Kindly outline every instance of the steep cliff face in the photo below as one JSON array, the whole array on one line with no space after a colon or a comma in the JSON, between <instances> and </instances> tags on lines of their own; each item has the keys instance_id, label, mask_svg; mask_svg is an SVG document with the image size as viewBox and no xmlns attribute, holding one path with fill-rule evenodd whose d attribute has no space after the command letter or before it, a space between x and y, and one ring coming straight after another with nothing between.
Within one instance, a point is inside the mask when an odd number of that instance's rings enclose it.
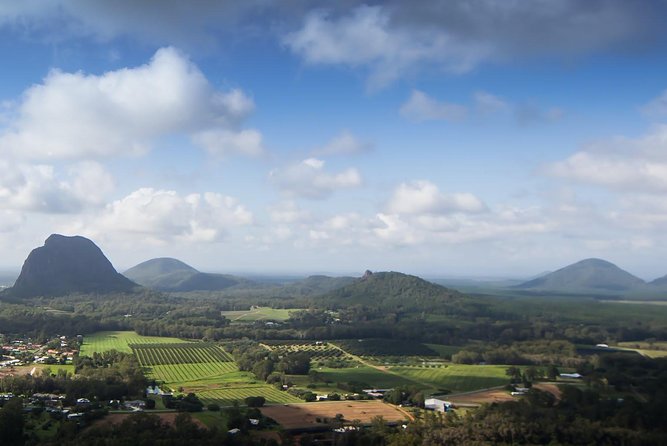
<instances>
[{"instance_id":1,"label":"steep cliff face","mask_svg":"<svg viewBox=\"0 0 667 446\"><path fill-rule=\"evenodd\" d=\"M89 239L79 236L70 237L57 234L52 234L45 242L44 246L34 249L29 255L25 261L20 274L13 287L8 291L13 295L20 297L45 296L58 296L74 293L103 293L132 291L137 285L117 272L98 246Z\"/></svg>"}]
</instances>

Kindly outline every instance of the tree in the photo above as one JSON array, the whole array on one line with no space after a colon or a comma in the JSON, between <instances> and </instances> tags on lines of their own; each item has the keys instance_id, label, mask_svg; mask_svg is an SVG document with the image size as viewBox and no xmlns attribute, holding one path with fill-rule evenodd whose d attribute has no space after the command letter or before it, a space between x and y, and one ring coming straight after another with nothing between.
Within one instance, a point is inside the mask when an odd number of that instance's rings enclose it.
<instances>
[{"instance_id":1,"label":"tree","mask_svg":"<svg viewBox=\"0 0 667 446\"><path fill-rule=\"evenodd\" d=\"M247 406L255 408L260 407L261 407L265 404L266 400L264 397L260 396L250 396L252 397L248 397L244 400Z\"/></svg>"},{"instance_id":2,"label":"tree","mask_svg":"<svg viewBox=\"0 0 667 446\"><path fill-rule=\"evenodd\" d=\"M0 411L0 437L3 445L23 445L23 438L24 422L22 412L23 406L22 401L18 398L13 398L5 404L3 408Z\"/></svg>"}]
</instances>

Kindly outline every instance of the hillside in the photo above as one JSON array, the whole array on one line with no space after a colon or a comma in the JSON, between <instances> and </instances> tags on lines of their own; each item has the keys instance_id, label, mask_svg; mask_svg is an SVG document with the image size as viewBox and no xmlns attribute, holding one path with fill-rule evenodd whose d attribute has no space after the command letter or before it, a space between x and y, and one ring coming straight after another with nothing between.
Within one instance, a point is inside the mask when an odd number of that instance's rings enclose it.
<instances>
[{"instance_id":1,"label":"hillside","mask_svg":"<svg viewBox=\"0 0 667 446\"><path fill-rule=\"evenodd\" d=\"M519 289L569 293L586 292L597 292L608 293L630 291L643 287L646 283L641 279L607 261L599 259L586 259L565 267L556 271L521 284L515 287Z\"/></svg>"},{"instance_id":2,"label":"hillside","mask_svg":"<svg viewBox=\"0 0 667 446\"><path fill-rule=\"evenodd\" d=\"M136 288L137 284L118 273L100 249L89 239L79 236L69 237L57 234L53 234L47 238L44 245L33 250L24 262L21 272L14 285L6 291L10 295L18 297L49 296L60 296L73 293L97 293L128 292Z\"/></svg>"},{"instance_id":3,"label":"hillside","mask_svg":"<svg viewBox=\"0 0 667 446\"><path fill-rule=\"evenodd\" d=\"M435 306L462 296L459 292L427 281L418 277L397 272L380 272L374 273L367 271L364 276L347 285L318 297L318 301L329 303L335 306L348 305L363 305L399 309L406 309L418 311L431 309Z\"/></svg>"},{"instance_id":4,"label":"hillside","mask_svg":"<svg viewBox=\"0 0 667 446\"><path fill-rule=\"evenodd\" d=\"M250 282L245 279L230 275L206 273L201 272L179 260L171 258L156 258L141 263L125 271L125 276L146 287L162 291L180 292L199 291L217 291L239 285L246 285Z\"/></svg>"},{"instance_id":5,"label":"hillside","mask_svg":"<svg viewBox=\"0 0 667 446\"><path fill-rule=\"evenodd\" d=\"M299 296L314 296L323 294L343 287L354 283L357 279L353 277L333 277L322 275L313 275L304 279L289 283L279 287L274 288L273 295L290 297Z\"/></svg>"}]
</instances>

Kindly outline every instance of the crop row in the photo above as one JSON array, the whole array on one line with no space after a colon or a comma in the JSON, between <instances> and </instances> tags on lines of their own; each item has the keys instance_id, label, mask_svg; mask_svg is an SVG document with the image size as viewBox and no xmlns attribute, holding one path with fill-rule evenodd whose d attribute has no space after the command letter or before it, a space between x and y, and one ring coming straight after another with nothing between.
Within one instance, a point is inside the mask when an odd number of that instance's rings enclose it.
<instances>
[{"instance_id":1,"label":"crop row","mask_svg":"<svg viewBox=\"0 0 667 446\"><path fill-rule=\"evenodd\" d=\"M219 347L214 344L197 344L193 343L182 346L181 344L155 344L140 346L132 344L131 346L139 361L142 366L147 367L158 365L177 364L192 364L212 362L233 362L231 356Z\"/></svg>"},{"instance_id":2,"label":"crop row","mask_svg":"<svg viewBox=\"0 0 667 446\"><path fill-rule=\"evenodd\" d=\"M198 392L198 396L204 403L217 403L221 405L229 405L236 401L243 402L244 398L255 396L261 396L265 398L267 403L272 404L282 404L304 402L293 395L286 392L278 390L268 385L260 386L237 387L225 389L217 389Z\"/></svg>"},{"instance_id":3,"label":"crop row","mask_svg":"<svg viewBox=\"0 0 667 446\"><path fill-rule=\"evenodd\" d=\"M190 382L217 376L239 371L234 362L205 362L207 363L155 365L147 368L147 377L167 383L179 383Z\"/></svg>"}]
</instances>

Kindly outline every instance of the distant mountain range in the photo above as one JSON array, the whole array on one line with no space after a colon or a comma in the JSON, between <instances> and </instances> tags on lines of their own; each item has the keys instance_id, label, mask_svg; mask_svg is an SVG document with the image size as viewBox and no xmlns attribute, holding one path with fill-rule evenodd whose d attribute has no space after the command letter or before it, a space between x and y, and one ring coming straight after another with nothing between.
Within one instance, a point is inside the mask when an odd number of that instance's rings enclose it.
<instances>
[{"instance_id":1,"label":"distant mountain range","mask_svg":"<svg viewBox=\"0 0 667 446\"><path fill-rule=\"evenodd\" d=\"M667 276L648 283L613 264L601 259L592 258L580 261L550 273L517 285L512 288L524 290L574 294L581 293L620 294L646 293L667 290Z\"/></svg>"},{"instance_id":2,"label":"distant mountain range","mask_svg":"<svg viewBox=\"0 0 667 446\"><path fill-rule=\"evenodd\" d=\"M418 277L397 272L367 272L360 278L316 275L300 280L279 283L255 281L232 275L201 272L179 260L171 258L158 258L149 260L129 269L122 275L118 273L99 248L89 239L78 236L68 237L54 233L45 242L44 246L34 249L26 259L20 274L13 287L3 290L2 295L17 297L58 296L76 293L98 293L129 292L140 290L141 286L167 292L222 291L235 295L251 292L268 298L293 297L311 297L334 306L361 305L378 305L400 309L406 307L426 310L445 301L463 297L458 291L427 281ZM667 293L667 275L648 283L607 261L593 258L580 261L550 273L546 273L519 284L494 284L498 289L522 291L530 293L566 294L619 295L636 297L661 296Z\"/></svg>"},{"instance_id":3,"label":"distant mountain range","mask_svg":"<svg viewBox=\"0 0 667 446\"><path fill-rule=\"evenodd\" d=\"M20 274L13 286L4 291L7 295L18 297L51 296L58 296L76 293L97 293L130 292L136 289L138 285L117 272L98 246L89 239L79 236L69 237L57 234L53 234L47 238L44 245L33 250L28 256L24 263Z\"/></svg>"},{"instance_id":4,"label":"distant mountain range","mask_svg":"<svg viewBox=\"0 0 667 446\"><path fill-rule=\"evenodd\" d=\"M232 275L208 273L201 272L179 260L171 258L156 258L141 263L125 271L124 275L135 282L146 287L161 291L178 292L201 291L217 291L240 285L251 286L252 282L246 279Z\"/></svg>"}]
</instances>

